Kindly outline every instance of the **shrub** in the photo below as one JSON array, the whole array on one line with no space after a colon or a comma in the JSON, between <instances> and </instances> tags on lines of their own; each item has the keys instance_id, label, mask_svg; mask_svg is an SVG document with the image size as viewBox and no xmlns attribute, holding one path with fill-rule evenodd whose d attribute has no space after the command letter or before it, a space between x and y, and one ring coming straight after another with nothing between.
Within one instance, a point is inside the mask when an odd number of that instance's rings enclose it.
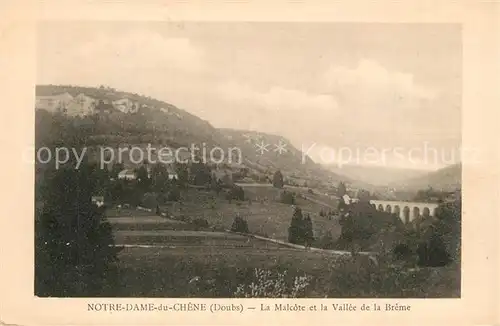
<instances>
[{"instance_id":1,"label":"shrub","mask_svg":"<svg viewBox=\"0 0 500 326\"><path fill-rule=\"evenodd\" d=\"M183 222L187 223L191 223L192 220L191 217L187 216L182 214L183 215L180 215L176 217L173 217L177 220L183 221Z\"/></svg>"},{"instance_id":2,"label":"shrub","mask_svg":"<svg viewBox=\"0 0 500 326\"><path fill-rule=\"evenodd\" d=\"M234 297L255 298L293 298L304 297L305 293L313 278L307 275L292 278L287 277L286 271L282 272L273 272L269 270L259 269L255 269L252 277L247 282L238 285L234 293Z\"/></svg>"},{"instance_id":3,"label":"shrub","mask_svg":"<svg viewBox=\"0 0 500 326\"><path fill-rule=\"evenodd\" d=\"M177 187L173 187L168 193L167 198L168 201L179 201L180 199L180 192L178 188Z\"/></svg>"},{"instance_id":4,"label":"shrub","mask_svg":"<svg viewBox=\"0 0 500 326\"><path fill-rule=\"evenodd\" d=\"M209 224L207 220L202 218L196 218L190 222L195 228L195 230L206 229L209 227Z\"/></svg>"},{"instance_id":5,"label":"shrub","mask_svg":"<svg viewBox=\"0 0 500 326\"><path fill-rule=\"evenodd\" d=\"M145 193L141 201L141 205L145 207L146 208L152 209L157 207L158 205L157 195L154 193Z\"/></svg>"},{"instance_id":6,"label":"shrub","mask_svg":"<svg viewBox=\"0 0 500 326\"><path fill-rule=\"evenodd\" d=\"M393 255L394 259L399 260L406 260L410 259L413 253L412 252L412 251L408 245L404 243L400 243L395 246L393 250Z\"/></svg>"},{"instance_id":7,"label":"shrub","mask_svg":"<svg viewBox=\"0 0 500 326\"><path fill-rule=\"evenodd\" d=\"M293 205L295 204L295 198L294 193L293 193L285 190L281 192L280 197L280 202L284 204Z\"/></svg>"},{"instance_id":8,"label":"shrub","mask_svg":"<svg viewBox=\"0 0 500 326\"><path fill-rule=\"evenodd\" d=\"M316 246L323 249L333 249L335 245L335 242L332 235L331 231L327 231L324 235L320 237L320 239L316 241Z\"/></svg>"},{"instance_id":9,"label":"shrub","mask_svg":"<svg viewBox=\"0 0 500 326\"><path fill-rule=\"evenodd\" d=\"M239 186L234 185L227 194L226 197L226 199L230 201L234 199L234 200L238 200L243 201L245 197L243 188Z\"/></svg>"},{"instance_id":10,"label":"shrub","mask_svg":"<svg viewBox=\"0 0 500 326\"><path fill-rule=\"evenodd\" d=\"M417 250L418 258L418 266L428 266L435 267L444 266L448 264L451 260L441 236L437 235L433 235L429 241L420 243Z\"/></svg>"},{"instance_id":11,"label":"shrub","mask_svg":"<svg viewBox=\"0 0 500 326\"><path fill-rule=\"evenodd\" d=\"M232 228L231 226L231 231L235 232L244 233L249 233L249 231L248 224L246 220L239 216L236 216L233 221Z\"/></svg>"}]
</instances>

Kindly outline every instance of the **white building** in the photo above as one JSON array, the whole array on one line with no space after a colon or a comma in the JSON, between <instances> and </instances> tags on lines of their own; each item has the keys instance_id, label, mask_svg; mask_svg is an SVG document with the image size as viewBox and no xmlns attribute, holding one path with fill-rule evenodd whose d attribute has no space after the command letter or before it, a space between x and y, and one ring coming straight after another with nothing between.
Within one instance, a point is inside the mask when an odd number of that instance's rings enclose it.
<instances>
[{"instance_id":1,"label":"white building","mask_svg":"<svg viewBox=\"0 0 500 326\"><path fill-rule=\"evenodd\" d=\"M84 94L85 93L80 93L68 104L67 109L67 114L74 116L84 116L93 114L95 112L95 108L97 104L97 100L91 97Z\"/></svg>"},{"instance_id":2,"label":"white building","mask_svg":"<svg viewBox=\"0 0 500 326\"><path fill-rule=\"evenodd\" d=\"M42 109L46 110L50 112L66 112L66 109L73 100L73 96L67 92L55 95L43 96L36 96L36 100L35 107L37 109Z\"/></svg>"},{"instance_id":3,"label":"white building","mask_svg":"<svg viewBox=\"0 0 500 326\"><path fill-rule=\"evenodd\" d=\"M112 102L114 108L124 113L133 113L137 112L139 108L139 104L138 103L133 101L128 98L121 98L123 99L119 99Z\"/></svg>"},{"instance_id":4,"label":"white building","mask_svg":"<svg viewBox=\"0 0 500 326\"><path fill-rule=\"evenodd\" d=\"M100 207L104 205L104 197L102 196L92 196L91 201L92 199L92 204L93 202L96 206Z\"/></svg>"},{"instance_id":5,"label":"white building","mask_svg":"<svg viewBox=\"0 0 500 326\"><path fill-rule=\"evenodd\" d=\"M122 170L118 175L118 179L127 180L136 180L137 178L137 176L135 172L134 171L125 169L126 170Z\"/></svg>"}]
</instances>

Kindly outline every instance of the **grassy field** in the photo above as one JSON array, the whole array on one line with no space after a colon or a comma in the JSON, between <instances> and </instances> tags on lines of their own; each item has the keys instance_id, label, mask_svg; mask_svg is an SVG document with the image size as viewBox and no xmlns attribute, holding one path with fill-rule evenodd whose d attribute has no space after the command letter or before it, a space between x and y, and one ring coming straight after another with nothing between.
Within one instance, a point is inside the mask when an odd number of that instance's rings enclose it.
<instances>
[{"instance_id":1,"label":"grassy field","mask_svg":"<svg viewBox=\"0 0 500 326\"><path fill-rule=\"evenodd\" d=\"M460 297L460 273L459 266L449 266L445 268L425 268L412 271L404 268L394 268L382 262L377 266L366 257L346 258L325 253L296 249L242 235L208 230L193 230L192 224L151 215L133 216L132 212L128 212L126 216L109 218L117 245L126 245L119 254L117 266L116 285L101 294L108 297L233 297L238 295L238 288L252 284L272 290L275 284L279 284L279 273L283 273L286 284L292 289L298 277L308 276L303 289L298 296L305 297L357 297ZM267 279L263 280L256 276L256 271L264 271L270 273Z\"/></svg>"},{"instance_id":2,"label":"grassy field","mask_svg":"<svg viewBox=\"0 0 500 326\"><path fill-rule=\"evenodd\" d=\"M237 285L246 282L255 269L288 270L291 274L304 275L308 273L318 274L322 270L329 270L337 258L332 256L286 248L281 248L276 245L261 241L241 242L242 247L238 247L237 243L219 240L208 245L191 246L181 246L173 248L124 248L119 255L119 274L122 286L117 296L177 297L232 297ZM192 281L198 279L195 285Z\"/></svg>"},{"instance_id":3,"label":"grassy field","mask_svg":"<svg viewBox=\"0 0 500 326\"><path fill-rule=\"evenodd\" d=\"M127 217L140 217L138 216L145 217L152 216L152 213L134 208L123 208L111 207L113 208L108 208L106 211L106 216L109 218L121 217L119 218Z\"/></svg>"},{"instance_id":4,"label":"grassy field","mask_svg":"<svg viewBox=\"0 0 500 326\"><path fill-rule=\"evenodd\" d=\"M218 246L204 246L173 248L126 248L119 254L119 272L120 288L107 296L142 297L234 297L238 286L255 282L259 285L259 280L255 276L255 270L270 271L273 276L268 279L271 285L277 283L278 273L284 273L287 283L293 284L295 277L308 276L309 281L301 297L362 298L387 297L392 298L413 297L417 298L434 297L460 297L460 277L459 267L451 266L444 268L424 268L413 271L390 268L386 266L377 267L365 260L359 261L360 258L343 258L311 252L281 248L261 248L257 246L250 248L226 248Z\"/></svg>"},{"instance_id":5,"label":"grassy field","mask_svg":"<svg viewBox=\"0 0 500 326\"><path fill-rule=\"evenodd\" d=\"M239 215L247 220L250 232L280 240L288 240L288 229L293 212L293 207L276 201L281 190L270 187L245 187L245 197L253 200L240 202L234 201L230 202L221 195L217 196L213 192L191 189L182 193L183 199L181 203L177 203L172 206L161 207L176 218L187 216L191 218L204 218L212 225L227 229L231 227L235 216ZM334 238L340 236L340 226L336 217L331 219L319 215L320 211L328 211L327 207L305 199L299 199L297 205L302 208L304 214L310 214L313 224L314 237L319 238L329 230Z\"/></svg>"},{"instance_id":6,"label":"grassy field","mask_svg":"<svg viewBox=\"0 0 500 326\"><path fill-rule=\"evenodd\" d=\"M460 297L460 266L456 264L440 268L422 268L412 269L394 266L383 261L376 265L366 257L340 257L331 254L291 248L246 236L222 231L230 228L235 216L243 216L248 222L250 232L285 241L294 207L276 202L280 190L270 187L245 187L245 194L251 201L227 201L222 194L216 196L214 192L192 189L183 192L181 202L161 208L175 219L157 216L150 212L128 209L109 209L107 215L113 229L116 245L128 245L119 253L117 286L102 295L112 297L234 297L242 294L237 289L248 287L253 284L271 291L283 276L291 290L299 277L308 276L298 297L365 298L382 297L391 298ZM338 219L319 216L319 212L335 205L335 201L320 195L310 194L306 189L304 195L314 199L300 198L298 204L305 214L311 214L315 236L320 237L329 230L334 238L339 236L341 230ZM180 221L182 217L206 219L210 225L202 230L192 223ZM265 281L255 273L269 273Z\"/></svg>"}]
</instances>

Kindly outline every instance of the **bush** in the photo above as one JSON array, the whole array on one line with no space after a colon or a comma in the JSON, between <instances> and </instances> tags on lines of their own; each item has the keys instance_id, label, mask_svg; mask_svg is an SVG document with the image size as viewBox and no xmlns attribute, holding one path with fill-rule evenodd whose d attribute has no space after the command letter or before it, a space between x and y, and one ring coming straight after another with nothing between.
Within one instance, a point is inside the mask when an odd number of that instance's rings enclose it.
<instances>
[{"instance_id":1,"label":"bush","mask_svg":"<svg viewBox=\"0 0 500 326\"><path fill-rule=\"evenodd\" d=\"M327 231L324 235L320 237L320 239L316 241L316 246L323 249L333 249L335 246L335 241L333 238L331 231Z\"/></svg>"},{"instance_id":2,"label":"bush","mask_svg":"<svg viewBox=\"0 0 500 326\"><path fill-rule=\"evenodd\" d=\"M157 195L154 193L145 193L141 201L141 205L145 207L146 208L153 209L157 207L158 205Z\"/></svg>"},{"instance_id":3,"label":"bush","mask_svg":"<svg viewBox=\"0 0 500 326\"><path fill-rule=\"evenodd\" d=\"M235 232L244 233L249 233L249 230L247 221L241 217L237 216L236 216L233 222L231 229L231 231Z\"/></svg>"},{"instance_id":4,"label":"bush","mask_svg":"<svg viewBox=\"0 0 500 326\"><path fill-rule=\"evenodd\" d=\"M168 201L179 201L180 199L180 191L177 187L173 187L168 193L167 198Z\"/></svg>"},{"instance_id":5,"label":"bush","mask_svg":"<svg viewBox=\"0 0 500 326\"><path fill-rule=\"evenodd\" d=\"M195 230L206 229L209 227L209 224L207 220L202 218L196 218L190 222L195 228Z\"/></svg>"},{"instance_id":6,"label":"bush","mask_svg":"<svg viewBox=\"0 0 500 326\"><path fill-rule=\"evenodd\" d=\"M183 215L181 215L177 217L178 218L175 218L179 220L187 223L191 223L192 221L192 220L189 216Z\"/></svg>"},{"instance_id":7,"label":"bush","mask_svg":"<svg viewBox=\"0 0 500 326\"><path fill-rule=\"evenodd\" d=\"M285 190L281 192L280 197L280 202L284 204L293 205L295 204L295 197L294 193L293 193Z\"/></svg>"},{"instance_id":8,"label":"bush","mask_svg":"<svg viewBox=\"0 0 500 326\"><path fill-rule=\"evenodd\" d=\"M410 248L407 244L403 243L400 243L395 246L393 250L393 255L394 259L399 260L406 260L410 259L413 254L412 250Z\"/></svg>"},{"instance_id":9,"label":"bush","mask_svg":"<svg viewBox=\"0 0 500 326\"><path fill-rule=\"evenodd\" d=\"M446 251L446 247L440 235L433 235L430 241L420 243L417 250L418 258L418 266L424 266L437 267L446 265L451 261L449 253Z\"/></svg>"},{"instance_id":10,"label":"bush","mask_svg":"<svg viewBox=\"0 0 500 326\"><path fill-rule=\"evenodd\" d=\"M243 188L235 185L236 186L231 187L230 191L227 193L226 198L226 199L230 201L234 199L234 200L238 200L243 201L245 197Z\"/></svg>"},{"instance_id":11,"label":"bush","mask_svg":"<svg viewBox=\"0 0 500 326\"><path fill-rule=\"evenodd\" d=\"M312 279L309 275L297 276L293 278L288 278L286 272L278 272L274 273L270 270L256 269L254 271L253 277L249 279L243 284L239 284L233 295L238 298L294 298L303 297L307 289L310 285Z\"/></svg>"}]
</instances>

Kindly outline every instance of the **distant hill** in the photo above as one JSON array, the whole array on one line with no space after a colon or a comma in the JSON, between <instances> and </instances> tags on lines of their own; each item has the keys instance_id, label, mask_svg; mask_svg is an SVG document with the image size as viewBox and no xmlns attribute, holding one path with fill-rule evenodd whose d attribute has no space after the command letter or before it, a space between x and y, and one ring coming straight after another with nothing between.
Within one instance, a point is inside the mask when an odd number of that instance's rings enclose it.
<instances>
[{"instance_id":1,"label":"distant hill","mask_svg":"<svg viewBox=\"0 0 500 326\"><path fill-rule=\"evenodd\" d=\"M312 159L293 146L290 141L285 138L280 136L256 131L238 130L227 128L217 129L231 142L238 146L244 154L245 158L245 165L264 173L274 172L279 169L284 172L289 181L299 186L303 185L313 187L322 185L326 188L336 186L339 182L349 180L349 179L335 173L329 171L319 164L315 163Z\"/></svg>"},{"instance_id":2,"label":"distant hill","mask_svg":"<svg viewBox=\"0 0 500 326\"><path fill-rule=\"evenodd\" d=\"M409 179L392 184L393 187L408 190L419 190L431 187L436 190L451 191L461 188L462 174L462 167L461 163L458 163L418 177Z\"/></svg>"},{"instance_id":3,"label":"distant hill","mask_svg":"<svg viewBox=\"0 0 500 326\"><path fill-rule=\"evenodd\" d=\"M63 142L76 137L84 137L86 145L99 146L121 146L126 145L143 146L147 144L158 147L167 146L172 148L189 147L193 144L199 147L206 147L207 151L217 146L228 152L228 148L240 148L243 158L242 165L257 173L271 175L279 168L287 178L296 180L298 185L302 183L329 186L336 186L338 182L347 180L347 178L328 171L307 157L302 158L302 153L286 139L280 136L250 131L214 128L210 123L169 103L138 94L120 91L107 87L82 87L78 86L38 85L36 89L36 99L68 94L69 101L84 93L86 99L94 102L94 107L88 109L85 114L74 115L69 113L48 112L44 110L37 110L37 142ZM109 103L127 99L138 106L137 112L122 112ZM108 103L105 110L99 109L100 103ZM264 145L259 151L258 143ZM78 136L72 135L78 132Z\"/></svg>"},{"instance_id":4,"label":"distant hill","mask_svg":"<svg viewBox=\"0 0 500 326\"><path fill-rule=\"evenodd\" d=\"M332 165L324 166L338 174L343 175L351 179L361 181L376 186L386 186L391 184L425 175L427 171L412 169L397 168L380 166L356 165L351 165L347 164L342 166Z\"/></svg>"}]
</instances>

